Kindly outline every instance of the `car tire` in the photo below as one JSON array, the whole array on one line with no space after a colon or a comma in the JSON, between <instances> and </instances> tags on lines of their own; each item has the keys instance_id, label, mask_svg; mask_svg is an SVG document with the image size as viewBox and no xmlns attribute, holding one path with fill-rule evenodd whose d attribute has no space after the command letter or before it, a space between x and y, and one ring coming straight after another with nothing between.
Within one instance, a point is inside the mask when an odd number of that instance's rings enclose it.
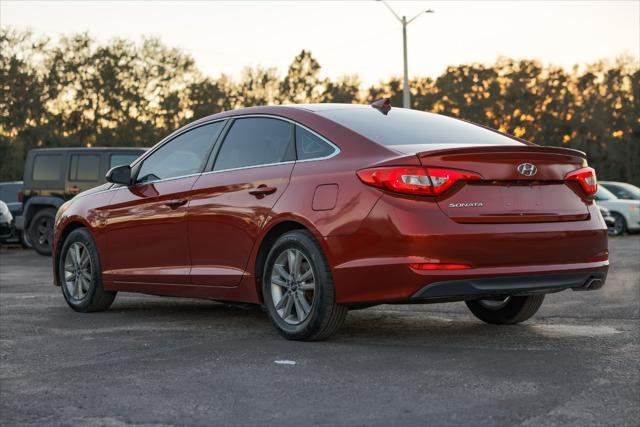
<instances>
[{"instance_id":1,"label":"car tire","mask_svg":"<svg viewBox=\"0 0 640 427\"><path fill-rule=\"evenodd\" d=\"M28 230L29 235L28 237L34 250L39 254L45 256L50 256L52 252L53 230L56 212L56 209L52 208L47 208L39 211L35 214L30 223Z\"/></svg>"},{"instance_id":2,"label":"car tire","mask_svg":"<svg viewBox=\"0 0 640 427\"><path fill-rule=\"evenodd\" d=\"M72 309L79 312L94 312L107 310L113 302L117 293L103 290L100 259L93 238L85 228L79 228L72 231L63 242L58 262L58 270L59 280L65 300Z\"/></svg>"},{"instance_id":3,"label":"car tire","mask_svg":"<svg viewBox=\"0 0 640 427\"><path fill-rule=\"evenodd\" d=\"M483 300L470 300L465 302L470 311L479 319L487 323L494 324L516 324L528 320L537 312L544 300L545 294L525 296L507 296L503 301Z\"/></svg>"},{"instance_id":4,"label":"car tire","mask_svg":"<svg viewBox=\"0 0 640 427\"><path fill-rule=\"evenodd\" d=\"M262 293L266 309L274 325L281 335L289 340L317 341L325 339L335 333L344 322L349 307L335 303L335 289L330 268L318 243L308 231L294 230L283 235L275 242L267 256L262 281Z\"/></svg>"},{"instance_id":5,"label":"car tire","mask_svg":"<svg viewBox=\"0 0 640 427\"><path fill-rule=\"evenodd\" d=\"M615 212L611 213L615 220L614 225L608 229L609 235L614 236L619 236L627 232L627 225L626 220L622 214Z\"/></svg>"}]
</instances>

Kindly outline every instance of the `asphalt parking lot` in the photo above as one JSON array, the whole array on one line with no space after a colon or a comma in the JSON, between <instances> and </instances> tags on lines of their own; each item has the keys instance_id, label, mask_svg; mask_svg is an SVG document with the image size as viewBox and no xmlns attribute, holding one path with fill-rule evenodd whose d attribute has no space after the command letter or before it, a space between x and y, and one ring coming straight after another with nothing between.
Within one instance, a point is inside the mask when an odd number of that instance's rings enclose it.
<instances>
[{"instance_id":1,"label":"asphalt parking lot","mask_svg":"<svg viewBox=\"0 0 640 427\"><path fill-rule=\"evenodd\" d=\"M79 315L67 307L58 288L51 285L50 259L22 249L0 249L0 417L2 425L281 425L485 425L637 425L640 415L640 236L610 239L612 263L606 287L592 293L568 291L548 296L540 312L530 321L518 326L490 326L475 320L462 303L378 307L350 313L345 328L330 341L317 343L290 342L280 338L261 309L240 309L209 301L120 294L109 312Z\"/></svg>"}]
</instances>

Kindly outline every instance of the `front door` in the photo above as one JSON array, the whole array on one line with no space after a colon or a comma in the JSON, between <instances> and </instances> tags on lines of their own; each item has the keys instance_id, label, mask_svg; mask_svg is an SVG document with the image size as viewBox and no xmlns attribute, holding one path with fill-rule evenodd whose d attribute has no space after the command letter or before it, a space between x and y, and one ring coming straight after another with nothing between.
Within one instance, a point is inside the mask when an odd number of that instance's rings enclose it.
<instances>
[{"instance_id":1,"label":"front door","mask_svg":"<svg viewBox=\"0 0 640 427\"><path fill-rule=\"evenodd\" d=\"M103 262L103 278L112 283L188 284L191 265L187 232L186 216L192 187L206 164L215 140L223 126L223 122L214 122L187 131L172 139L155 150L133 169L138 171L134 185L117 189L106 216L107 253Z\"/></svg>"}]
</instances>

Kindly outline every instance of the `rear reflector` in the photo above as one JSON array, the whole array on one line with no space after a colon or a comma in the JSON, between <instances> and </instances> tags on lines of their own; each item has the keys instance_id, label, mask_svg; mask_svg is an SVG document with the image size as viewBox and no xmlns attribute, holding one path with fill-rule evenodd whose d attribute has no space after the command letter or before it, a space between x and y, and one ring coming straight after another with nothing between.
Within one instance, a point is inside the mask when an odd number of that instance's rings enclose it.
<instances>
[{"instance_id":1,"label":"rear reflector","mask_svg":"<svg viewBox=\"0 0 640 427\"><path fill-rule=\"evenodd\" d=\"M592 195L596 193L597 189L597 181L596 174L594 169L590 167L579 169L568 173L565 177L566 180L570 180L577 181L588 195Z\"/></svg>"},{"instance_id":2,"label":"rear reflector","mask_svg":"<svg viewBox=\"0 0 640 427\"><path fill-rule=\"evenodd\" d=\"M452 264L430 263L419 263L417 264L408 264L412 269L419 270L447 270L468 269L472 267L470 265L462 264Z\"/></svg>"},{"instance_id":3,"label":"rear reflector","mask_svg":"<svg viewBox=\"0 0 640 427\"><path fill-rule=\"evenodd\" d=\"M357 172L358 176L365 184L399 193L417 195L437 196L443 193L458 181L479 180L483 178L480 175L473 172L451 169L434 168L412 167L402 167L386 167L366 169Z\"/></svg>"}]
</instances>

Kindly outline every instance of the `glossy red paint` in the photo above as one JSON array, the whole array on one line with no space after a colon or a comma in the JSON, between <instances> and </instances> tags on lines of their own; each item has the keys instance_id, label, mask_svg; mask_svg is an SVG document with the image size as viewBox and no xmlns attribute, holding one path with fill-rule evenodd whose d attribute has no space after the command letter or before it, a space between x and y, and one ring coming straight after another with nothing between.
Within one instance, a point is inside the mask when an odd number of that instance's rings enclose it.
<instances>
[{"instance_id":1,"label":"glossy red paint","mask_svg":"<svg viewBox=\"0 0 640 427\"><path fill-rule=\"evenodd\" d=\"M578 181L565 182L567 173L587 166L585 158L569 150L540 147L529 144L521 146L453 148L410 155L373 143L363 136L303 107L257 107L218 114L192 123L189 128L212 120L250 115L270 115L284 118L310 128L340 148L339 155L327 160L290 162L267 166L207 173L175 179L120 188L108 184L80 195L60 209L54 232L54 269L63 237L74 227L85 226L92 234L99 250L105 289L261 303L259 288L261 254L270 232L295 227L308 229L316 238L332 268L338 303L353 304L404 301L428 284L446 280L565 272L606 271L608 264L607 229L594 203ZM465 170L479 175L482 180L457 182L439 196L429 197L395 193L370 186L359 180L356 170L396 166ZM525 159L538 165L539 173L531 177L520 176L514 166ZM410 265L437 264L470 266L458 269L417 269Z\"/></svg>"}]
</instances>

